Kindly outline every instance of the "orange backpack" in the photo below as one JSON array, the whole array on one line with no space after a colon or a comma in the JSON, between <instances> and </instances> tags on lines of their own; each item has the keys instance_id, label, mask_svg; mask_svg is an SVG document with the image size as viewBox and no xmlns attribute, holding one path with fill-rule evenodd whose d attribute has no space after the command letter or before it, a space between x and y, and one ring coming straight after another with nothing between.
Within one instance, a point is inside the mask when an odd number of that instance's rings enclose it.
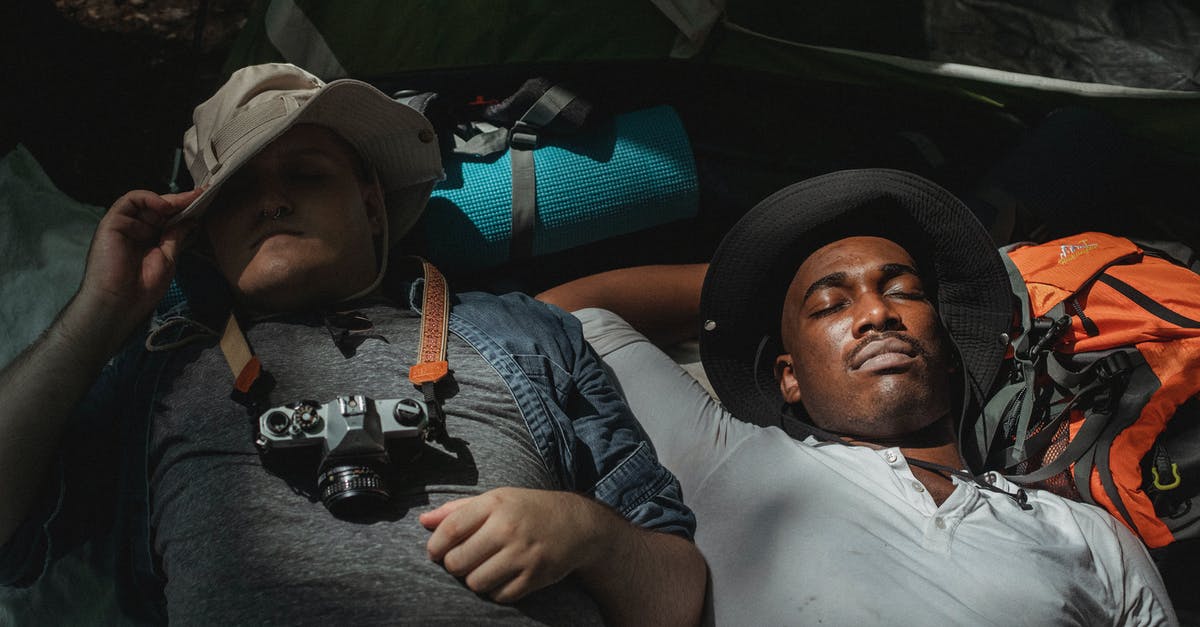
<instances>
[{"instance_id":1,"label":"orange backpack","mask_svg":"<svg viewBox=\"0 0 1200 627\"><path fill-rule=\"evenodd\" d=\"M1132 529L1150 548L1163 547L1181 538L1200 537L1200 508L1190 507L1200 485L1200 418L1191 413L1198 403L1188 403L1200 393L1200 276L1177 260L1153 248L1101 233L1086 233L1042 244L1011 247L1003 254L1019 305L1010 339L1008 378L987 403L975 430L978 453L990 468L1002 469L1013 481L1102 506Z\"/></svg>"}]
</instances>

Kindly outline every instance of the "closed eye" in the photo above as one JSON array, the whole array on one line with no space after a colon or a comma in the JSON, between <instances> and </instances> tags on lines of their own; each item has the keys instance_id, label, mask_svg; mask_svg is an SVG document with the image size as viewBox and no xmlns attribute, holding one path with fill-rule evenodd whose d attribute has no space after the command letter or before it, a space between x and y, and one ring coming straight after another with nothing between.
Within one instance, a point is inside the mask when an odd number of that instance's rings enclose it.
<instances>
[{"instance_id":1,"label":"closed eye","mask_svg":"<svg viewBox=\"0 0 1200 627\"><path fill-rule=\"evenodd\" d=\"M311 181L319 181L324 179L327 175L324 171L318 170L299 170L291 172L290 176L293 180L302 182Z\"/></svg>"},{"instance_id":2,"label":"closed eye","mask_svg":"<svg viewBox=\"0 0 1200 627\"><path fill-rule=\"evenodd\" d=\"M837 302L831 303L816 310L811 312L809 315L810 318L820 318L831 315L844 308L848 305L848 301L839 301Z\"/></svg>"}]
</instances>

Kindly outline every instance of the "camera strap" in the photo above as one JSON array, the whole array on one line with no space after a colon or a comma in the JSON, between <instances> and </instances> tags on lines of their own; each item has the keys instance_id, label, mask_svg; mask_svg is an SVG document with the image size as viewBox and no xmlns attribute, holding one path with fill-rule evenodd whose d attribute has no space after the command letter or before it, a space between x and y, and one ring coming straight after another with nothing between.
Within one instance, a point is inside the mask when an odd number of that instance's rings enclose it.
<instances>
[{"instance_id":1,"label":"camera strap","mask_svg":"<svg viewBox=\"0 0 1200 627\"><path fill-rule=\"evenodd\" d=\"M450 372L446 356L449 310L448 288L445 278L435 266L423 258L413 257L421 263L424 279L420 307L420 340L417 355L417 363L409 368L408 379L422 391L429 413L429 427L427 438L441 440L446 436L444 415L436 391L436 384ZM261 362L253 353L233 312L231 311L219 344L227 362L235 378L233 397L253 408L257 405L268 407L265 386L261 384L266 378Z\"/></svg>"},{"instance_id":2,"label":"camera strap","mask_svg":"<svg viewBox=\"0 0 1200 627\"><path fill-rule=\"evenodd\" d=\"M424 280L421 301L420 343L417 356L417 363L410 367L409 378L412 383L421 389L429 411L429 438L441 441L446 437L444 414L436 394L436 383L445 377L449 371L446 355L449 307L446 280L433 264L422 258L418 258L423 268Z\"/></svg>"}]
</instances>

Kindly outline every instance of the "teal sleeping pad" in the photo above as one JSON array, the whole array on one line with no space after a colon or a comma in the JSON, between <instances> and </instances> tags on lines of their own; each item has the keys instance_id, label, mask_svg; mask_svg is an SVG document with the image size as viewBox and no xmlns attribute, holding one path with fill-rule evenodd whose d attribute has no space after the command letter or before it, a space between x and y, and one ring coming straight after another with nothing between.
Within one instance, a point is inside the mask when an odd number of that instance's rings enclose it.
<instances>
[{"instance_id":1,"label":"teal sleeping pad","mask_svg":"<svg viewBox=\"0 0 1200 627\"><path fill-rule=\"evenodd\" d=\"M577 135L553 138L534 150L536 181L536 220L533 238L533 255L540 255L694 216L698 207L696 167L687 134L673 107L659 106L614 116L611 121ZM426 242L428 258L441 269L452 272L479 270L509 261L512 226L511 160L507 151L489 162L466 161L447 165L448 178L437 187L414 234Z\"/></svg>"}]
</instances>

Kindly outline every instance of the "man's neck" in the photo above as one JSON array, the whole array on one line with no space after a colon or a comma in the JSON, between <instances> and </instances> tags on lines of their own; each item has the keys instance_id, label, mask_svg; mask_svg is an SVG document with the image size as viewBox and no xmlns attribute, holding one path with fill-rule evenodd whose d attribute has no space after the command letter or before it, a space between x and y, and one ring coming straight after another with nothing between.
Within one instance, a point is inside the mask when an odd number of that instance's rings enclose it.
<instances>
[{"instance_id":1,"label":"man's neck","mask_svg":"<svg viewBox=\"0 0 1200 627\"><path fill-rule=\"evenodd\" d=\"M293 299L285 301L255 300L234 297L237 312L248 320L262 320L284 315L311 312L336 311L352 308L354 304L387 300L382 290L377 288L369 293L360 293L348 298L328 297L316 297L304 299Z\"/></svg>"},{"instance_id":2,"label":"man's neck","mask_svg":"<svg viewBox=\"0 0 1200 627\"><path fill-rule=\"evenodd\" d=\"M919 430L892 436L873 436L843 435L848 441L858 444L878 448L898 447L902 449L934 449L947 444L955 445L956 441L951 418L948 414Z\"/></svg>"},{"instance_id":3,"label":"man's neck","mask_svg":"<svg viewBox=\"0 0 1200 627\"><path fill-rule=\"evenodd\" d=\"M952 418L948 415L921 430L893 438L853 438L850 442L876 448L898 447L903 455L910 460L918 460L954 469L963 469L964 463L955 436ZM923 484L935 501L939 506L953 492L954 486L948 474L910 464L910 468L916 478Z\"/></svg>"}]
</instances>

